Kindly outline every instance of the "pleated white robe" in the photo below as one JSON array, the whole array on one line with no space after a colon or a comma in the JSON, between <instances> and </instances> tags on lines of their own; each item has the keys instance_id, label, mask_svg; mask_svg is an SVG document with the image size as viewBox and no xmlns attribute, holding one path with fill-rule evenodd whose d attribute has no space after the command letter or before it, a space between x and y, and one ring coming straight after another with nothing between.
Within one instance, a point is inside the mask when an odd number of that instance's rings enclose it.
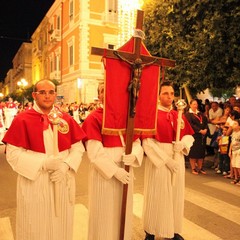
<instances>
[{"instance_id":1,"label":"pleated white robe","mask_svg":"<svg viewBox=\"0 0 240 240\"><path fill-rule=\"evenodd\" d=\"M173 238L174 233L182 233L182 226L184 210L184 199L185 177L185 164L184 155L181 153L177 153L177 155L173 156L173 144L165 143L161 143L154 139L143 139L143 147L147 156L145 166L144 191L144 197L143 218L144 230L151 234L155 235L156 237L169 238ZM172 182L173 179L170 171L166 165L167 158L174 158L179 164L179 168L176 174L175 183ZM186 147L185 152L187 156L194 139L189 135L185 143ZM182 139L183 143L184 139Z\"/></svg>"},{"instance_id":2,"label":"pleated white robe","mask_svg":"<svg viewBox=\"0 0 240 240\"><path fill-rule=\"evenodd\" d=\"M44 142L46 154L35 152L8 144L7 147L7 160L13 169L18 173L17 186L17 199L16 234L16 240L72 240L75 193L75 172L77 171L81 161L84 148L81 141L76 143L71 146L71 149L60 152L60 157L71 167L64 180L59 183L60 187L60 192L59 196L60 204L60 213L59 217L55 217L54 202L54 185L50 180L48 172L43 170L44 159L53 154L53 133L51 127L44 131Z\"/></svg>"},{"instance_id":3,"label":"pleated white robe","mask_svg":"<svg viewBox=\"0 0 240 240\"><path fill-rule=\"evenodd\" d=\"M123 184L113 176L118 167L123 167L122 158L125 148L123 147L114 147L108 148L103 146L101 142L96 140L89 140L86 145L88 156L90 161L89 182L89 219L88 240L119 240L121 213ZM131 179L128 188L125 228L124 237L125 240L131 240L133 201L133 169L131 166L130 169ZM136 167L140 166L143 158L143 151L139 139L133 143L133 148L132 152L136 157Z\"/></svg>"}]
</instances>

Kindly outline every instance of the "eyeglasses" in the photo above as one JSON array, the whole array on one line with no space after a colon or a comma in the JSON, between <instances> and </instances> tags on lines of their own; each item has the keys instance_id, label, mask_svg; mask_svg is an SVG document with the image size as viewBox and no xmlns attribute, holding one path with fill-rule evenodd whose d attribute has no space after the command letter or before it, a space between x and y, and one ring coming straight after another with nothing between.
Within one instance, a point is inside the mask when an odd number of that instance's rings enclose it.
<instances>
[{"instance_id":1,"label":"eyeglasses","mask_svg":"<svg viewBox=\"0 0 240 240\"><path fill-rule=\"evenodd\" d=\"M54 90L44 91L46 90L41 90L36 92L34 92L40 95L42 95L46 96L47 94L51 95L55 95L56 92Z\"/></svg>"}]
</instances>

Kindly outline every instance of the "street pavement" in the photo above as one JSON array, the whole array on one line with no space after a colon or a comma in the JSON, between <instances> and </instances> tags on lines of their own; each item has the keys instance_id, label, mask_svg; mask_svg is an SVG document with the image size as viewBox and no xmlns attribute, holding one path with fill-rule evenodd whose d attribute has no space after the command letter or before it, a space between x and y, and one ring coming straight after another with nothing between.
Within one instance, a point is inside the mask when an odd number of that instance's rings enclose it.
<instances>
[{"instance_id":1,"label":"street pavement","mask_svg":"<svg viewBox=\"0 0 240 240\"><path fill-rule=\"evenodd\" d=\"M183 231L182 234L186 240L236 240L240 239L240 187L230 184L230 180L216 174L214 170L210 168L212 160L208 158L205 163L207 175L194 175L190 173L190 169L186 168L185 212ZM4 150L4 146L0 146L0 240L13 240L15 235L16 193L16 173L14 173L6 161ZM81 166L77 174L77 185L74 224L74 235L73 240L87 240L87 226L88 210L87 206L88 196L87 192L88 168L88 161L85 153ZM134 206L133 233L132 240L144 240L144 233L142 225L143 186L144 168L144 162L142 167L135 170L135 175Z\"/></svg>"}]
</instances>

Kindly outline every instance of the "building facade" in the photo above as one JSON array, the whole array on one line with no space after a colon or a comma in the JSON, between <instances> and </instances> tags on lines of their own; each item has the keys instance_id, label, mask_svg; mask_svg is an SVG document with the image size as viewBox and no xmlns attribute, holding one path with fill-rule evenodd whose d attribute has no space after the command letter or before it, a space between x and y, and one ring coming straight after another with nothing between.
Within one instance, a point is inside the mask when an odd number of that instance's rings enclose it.
<instances>
[{"instance_id":1,"label":"building facade","mask_svg":"<svg viewBox=\"0 0 240 240\"><path fill-rule=\"evenodd\" d=\"M67 103L77 102L92 103L97 96L97 86L104 78L104 69L100 56L91 55L91 48L94 47L116 49L125 43L132 35L133 29L135 25L136 10L139 6L139 0L103 0L99 1L91 0L56 0L53 4L34 32L31 37L31 50L28 56L31 56L31 74L27 73L23 77L28 81L29 85L35 84L38 80L47 78L53 80L58 84L57 88L57 92L60 99ZM17 80L22 74L21 65L17 66L17 60L13 61L14 68L9 71L4 84L4 96L15 90ZM25 63L24 70L26 66L28 68Z\"/></svg>"},{"instance_id":2,"label":"building facade","mask_svg":"<svg viewBox=\"0 0 240 240\"><path fill-rule=\"evenodd\" d=\"M13 68L8 71L4 81L4 85L2 87L2 92L4 96L6 96L11 93L15 92L20 87L17 83L23 79L30 83L32 82L32 45L33 44L24 42L21 45L14 57L12 62L13 64Z\"/></svg>"}]
</instances>

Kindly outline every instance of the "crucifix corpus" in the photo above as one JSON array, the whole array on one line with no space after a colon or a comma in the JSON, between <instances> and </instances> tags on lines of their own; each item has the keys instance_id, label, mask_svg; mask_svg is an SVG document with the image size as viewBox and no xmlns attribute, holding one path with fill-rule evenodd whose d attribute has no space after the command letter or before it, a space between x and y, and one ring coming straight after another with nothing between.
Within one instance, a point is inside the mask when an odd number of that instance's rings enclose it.
<instances>
[{"instance_id":1,"label":"crucifix corpus","mask_svg":"<svg viewBox=\"0 0 240 240\"><path fill-rule=\"evenodd\" d=\"M114 134L115 129L116 135L123 131L126 135L126 141L125 154L131 154L134 136L135 133L153 134L156 129L157 107L159 83L159 73L161 70L161 77L164 81L164 71L165 67L175 67L175 61L164 58L152 57L142 42L144 35L142 30L143 24L143 18L144 12L138 9L137 14L136 28L133 36L128 42L118 49L114 50L92 47L91 54L103 56L102 57L107 60L112 59L115 65L106 66L106 73L105 86L111 85L112 87L109 94L109 98L105 98L104 113L108 111L106 105L114 102L114 97L119 96L119 97L112 109L117 112L109 114L109 116L115 115L114 119L115 123L111 126L106 126L106 135L109 130L109 134ZM120 240L124 240L127 195L128 187L126 183L123 187L122 208L121 215ZM122 96L127 96L127 109L120 108L124 106L124 100ZM104 131L104 124L107 125L110 118L105 116L103 122L103 133ZM149 124L152 120L154 123L150 126L142 126L145 124ZM123 126L116 125L123 120ZM125 170L129 172L129 166L125 166ZM116 70L116 65L120 70L118 74ZM146 108L153 108L146 113ZM113 74L108 77L110 71ZM121 98L121 104L119 104L119 98ZM117 81L114 83L114 78ZM105 97L108 95L105 92ZM150 128L146 130L145 128Z\"/></svg>"}]
</instances>

